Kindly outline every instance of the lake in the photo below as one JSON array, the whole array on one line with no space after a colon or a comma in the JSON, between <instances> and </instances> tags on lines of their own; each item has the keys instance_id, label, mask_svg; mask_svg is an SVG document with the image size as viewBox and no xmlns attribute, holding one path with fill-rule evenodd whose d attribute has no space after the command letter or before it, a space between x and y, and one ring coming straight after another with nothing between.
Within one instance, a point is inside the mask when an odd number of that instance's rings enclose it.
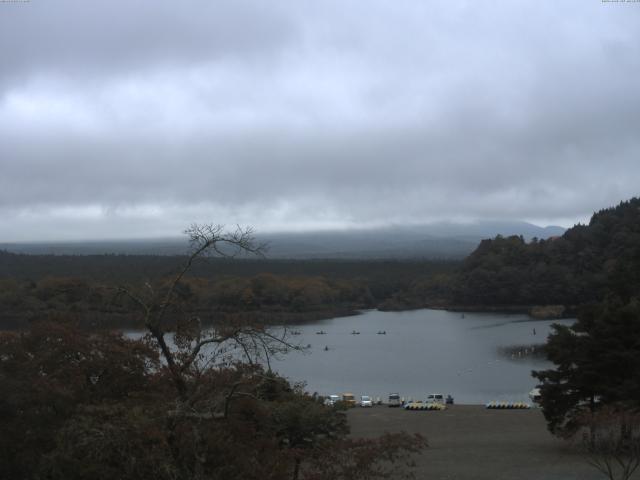
<instances>
[{"instance_id":1,"label":"lake","mask_svg":"<svg viewBox=\"0 0 640 480\"><path fill-rule=\"evenodd\" d=\"M311 345L305 353L293 351L272 363L272 368L293 381L307 381L307 391L327 395L348 391L358 395L363 394L385 398L390 392L399 392L402 397L424 398L427 393L451 394L457 403L476 404L494 400L517 401L529 401L528 393L537 383L531 376L531 370L551 367L541 357L504 353L504 349L516 345L544 344L552 323L572 324L573 320L540 321L523 314L471 313L458 313L439 310L423 309L401 312L364 311L360 315L330 319L293 327L300 335L291 337L302 345ZM315 333L321 330L327 333L321 336ZM361 334L351 334L355 330Z\"/></svg>"}]
</instances>

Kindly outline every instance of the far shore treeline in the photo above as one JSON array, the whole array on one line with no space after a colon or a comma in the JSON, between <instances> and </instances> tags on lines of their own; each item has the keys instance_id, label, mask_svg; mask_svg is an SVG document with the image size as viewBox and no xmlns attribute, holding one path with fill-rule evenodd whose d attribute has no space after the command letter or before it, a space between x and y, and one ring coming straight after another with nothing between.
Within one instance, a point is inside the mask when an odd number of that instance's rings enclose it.
<instances>
[{"instance_id":1,"label":"far shore treeline","mask_svg":"<svg viewBox=\"0 0 640 480\"><path fill-rule=\"evenodd\" d=\"M189 276L183 279L180 290L180 311L198 315L207 324L222 316L244 314L266 323L296 323L351 314L359 309L376 308L423 282L452 273L460 263L451 261L341 260L290 260L204 258L195 263ZM115 287L122 285L135 289L143 289L152 282L158 288L171 279L186 257L110 255L75 256L27 255L0 252L0 308L3 312L1 328L21 328L28 325L30 319L72 315L81 325L100 328L139 328L130 300L118 295Z\"/></svg>"},{"instance_id":2,"label":"far shore treeline","mask_svg":"<svg viewBox=\"0 0 640 480\"><path fill-rule=\"evenodd\" d=\"M576 225L561 236L527 241L521 235L483 240L464 261L415 259L411 260L294 260L205 258L195 264L180 290L181 310L197 313L204 322L212 322L220 315L248 314L265 323L296 323L352 313L367 308L394 310L429 307L465 310L497 310L530 312L542 317L574 316L579 306L600 301L612 290L627 297L640 288L640 198L633 199L595 213L588 225ZM103 328L137 328L128 300L118 296L114 287L125 284L131 288L141 288L153 281L160 286L172 276L186 257L146 255L96 255L80 256L24 255L0 251L0 308L3 313L1 328L21 328L27 326L30 319L44 316L71 315L85 326Z\"/></svg>"}]
</instances>

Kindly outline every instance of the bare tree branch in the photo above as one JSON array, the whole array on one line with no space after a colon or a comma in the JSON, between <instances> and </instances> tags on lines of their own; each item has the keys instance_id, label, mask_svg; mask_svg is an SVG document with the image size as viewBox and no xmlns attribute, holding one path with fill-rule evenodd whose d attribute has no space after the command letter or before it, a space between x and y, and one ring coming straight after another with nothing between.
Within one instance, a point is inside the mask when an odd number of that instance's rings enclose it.
<instances>
[{"instance_id":1,"label":"bare tree branch","mask_svg":"<svg viewBox=\"0 0 640 480\"><path fill-rule=\"evenodd\" d=\"M634 473L640 466L640 413L617 406L605 406L595 412L586 414L579 421L588 432L583 432L581 444L587 462L611 480L629 480Z\"/></svg>"},{"instance_id":2,"label":"bare tree branch","mask_svg":"<svg viewBox=\"0 0 640 480\"><path fill-rule=\"evenodd\" d=\"M197 259L212 254L223 257L234 257L243 253L263 256L267 246L256 242L253 229L237 226L233 232L225 231L224 226L217 224L193 224L184 232L188 237L190 252L185 262L175 275L162 295L162 299L158 300L158 294L149 281L145 282L146 289L149 294L149 299L144 299L125 287L118 287L118 292L125 295L143 310L145 326L160 348L163 357L181 395L186 395L187 387L187 378L197 373L198 368L196 362L206 346L212 344L221 345L227 342L233 342L243 350L247 361L252 365L260 355L257 337L265 335L265 331L259 331L248 326L237 326L225 331L215 330L206 338L202 339L202 327L198 319L193 340L184 339L184 345L178 346L179 351L173 352L165 339L163 320L169 308L175 308L177 301L176 290ZM267 348L267 344L259 340L267 357L274 349Z\"/></svg>"}]
</instances>

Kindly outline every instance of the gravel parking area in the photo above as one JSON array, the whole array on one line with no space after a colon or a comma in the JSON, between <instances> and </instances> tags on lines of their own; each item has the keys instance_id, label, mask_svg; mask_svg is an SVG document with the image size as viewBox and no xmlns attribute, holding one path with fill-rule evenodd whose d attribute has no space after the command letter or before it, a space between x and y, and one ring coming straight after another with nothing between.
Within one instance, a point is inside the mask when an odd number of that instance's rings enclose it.
<instances>
[{"instance_id":1,"label":"gravel parking area","mask_svg":"<svg viewBox=\"0 0 640 480\"><path fill-rule=\"evenodd\" d=\"M403 409L378 406L369 409L355 408L348 412L353 437L372 437L388 432L420 433L427 438L430 447L415 459L417 464L416 479L453 480L593 480L605 478L591 466L565 442L557 439L548 433L542 413L538 409L524 410L488 410L481 406L454 405L443 411L407 411Z\"/></svg>"}]
</instances>

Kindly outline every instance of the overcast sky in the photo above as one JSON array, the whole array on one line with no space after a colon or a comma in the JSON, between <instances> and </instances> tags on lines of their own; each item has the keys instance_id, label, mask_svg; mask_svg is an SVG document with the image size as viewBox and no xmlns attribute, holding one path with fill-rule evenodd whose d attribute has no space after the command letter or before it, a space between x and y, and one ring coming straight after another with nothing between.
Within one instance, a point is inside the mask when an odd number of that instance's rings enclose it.
<instances>
[{"instance_id":1,"label":"overcast sky","mask_svg":"<svg viewBox=\"0 0 640 480\"><path fill-rule=\"evenodd\" d=\"M254 225L259 231L320 229L428 222L441 220L514 219L568 226L587 219L593 211L640 194L640 3L593 0L292 1L91 1L35 0L0 4L0 241L144 237L176 235L192 222Z\"/></svg>"}]
</instances>

